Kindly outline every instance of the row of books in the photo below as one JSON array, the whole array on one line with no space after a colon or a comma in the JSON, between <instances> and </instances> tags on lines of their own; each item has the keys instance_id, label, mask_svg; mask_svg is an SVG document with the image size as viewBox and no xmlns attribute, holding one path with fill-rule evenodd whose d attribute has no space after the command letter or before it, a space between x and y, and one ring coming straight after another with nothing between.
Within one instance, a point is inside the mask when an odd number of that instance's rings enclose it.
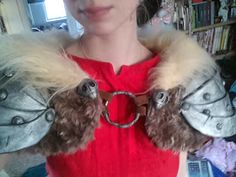
<instances>
[{"instance_id":1,"label":"row of books","mask_svg":"<svg viewBox=\"0 0 236 177\"><path fill-rule=\"evenodd\" d=\"M215 6L215 2L213 1L204 1L199 3L195 3L191 6L193 7L192 16L192 26L193 30L195 28L206 26L213 24L214 24L214 19L216 15L215 14L216 11Z\"/></svg>"},{"instance_id":2,"label":"row of books","mask_svg":"<svg viewBox=\"0 0 236 177\"><path fill-rule=\"evenodd\" d=\"M189 4L185 2L176 2L175 5L176 22L175 23L177 29L182 30L188 30L191 25L192 30L193 29L201 27L208 26L213 24L222 22L223 18L218 15L220 4L219 0L210 0L202 1L202 0L199 2L190 4L192 9L192 13L191 11L190 13ZM236 0L227 0L225 1L229 1L230 4L225 11L227 19L226 20L236 19ZM190 21L191 18L191 23Z\"/></svg>"},{"instance_id":3,"label":"row of books","mask_svg":"<svg viewBox=\"0 0 236 177\"><path fill-rule=\"evenodd\" d=\"M231 50L233 46L235 27L226 25L228 26L226 26L216 27L205 31L193 33L193 37L208 53L213 54L221 54Z\"/></svg>"},{"instance_id":4,"label":"row of books","mask_svg":"<svg viewBox=\"0 0 236 177\"><path fill-rule=\"evenodd\" d=\"M175 5L175 13L177 17L175 18L177 19L176 24L177 29L183 30L187 30L189 29L189 25L191 25L192 29L204 26L208 26L209 25L214 24L215 19L214 21L216 10L215 5L215 1L202 1L204 2L194 3L192 5L192 11L191 15L190 12L188 4L185 4L180 2L176 2ZM190 20L191 18L191 22L190 24Z\"/></svg>"}]
</instances>

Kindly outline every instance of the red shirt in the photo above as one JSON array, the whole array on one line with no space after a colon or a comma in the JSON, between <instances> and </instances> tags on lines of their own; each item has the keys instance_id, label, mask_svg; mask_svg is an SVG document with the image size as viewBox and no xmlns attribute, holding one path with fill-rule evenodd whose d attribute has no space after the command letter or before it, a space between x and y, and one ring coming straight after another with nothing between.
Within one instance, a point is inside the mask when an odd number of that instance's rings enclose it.
<instances>
[{"instance_id":1,"label":"red shirt","mask_svg":"<svg viewBox=\"0 0 236 177\"><path fill-rule=\"evenodd\" d=\"M47 162L47 169L50 177L176 177L179 164L179 155L174 154L170 151L163 151L154 146L148 137L145 131L144 124L145 118L141 117L132 127L124 129L118 128L107 123L105 119L102 116L100 122L100 127L95 130L95 140L89 143L85 150L78 150L75 154L69 155L61 154L56 156L48 157ZM80 57L73 56L72 58L77 62L84 71L88 73L91 78L97 81L100 90L103 90L111 92L120 90L135 93L145 92L148 87L147 78L151 68L157 65L160 59L156 56L148 60L129 66L123 65L118 75L116 74L111 63L79 58ZM126 123L134 117L135 108L130 98L121 95L113 98L111 103L109 105L109 111L111 119L116 122Z\"/></svg>"}]
</instances>

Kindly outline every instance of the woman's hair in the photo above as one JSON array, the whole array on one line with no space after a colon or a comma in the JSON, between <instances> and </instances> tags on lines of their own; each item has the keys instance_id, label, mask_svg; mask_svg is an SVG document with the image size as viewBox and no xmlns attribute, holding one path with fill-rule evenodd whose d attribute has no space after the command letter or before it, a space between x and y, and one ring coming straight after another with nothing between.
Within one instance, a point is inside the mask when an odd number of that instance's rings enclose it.
<instances>
[{"instance_id":1,"label":"woman's hair","mask_svg":"<svg viewBox=\"0 0 236 177\"><path fill-rule=\"evenodd\" d=\"M160 7L161 5L161 0L143 0L138 7L137 12L137 23L139 27L140 27L145 24L153 17Z\"/></svg>"}]
</instances>

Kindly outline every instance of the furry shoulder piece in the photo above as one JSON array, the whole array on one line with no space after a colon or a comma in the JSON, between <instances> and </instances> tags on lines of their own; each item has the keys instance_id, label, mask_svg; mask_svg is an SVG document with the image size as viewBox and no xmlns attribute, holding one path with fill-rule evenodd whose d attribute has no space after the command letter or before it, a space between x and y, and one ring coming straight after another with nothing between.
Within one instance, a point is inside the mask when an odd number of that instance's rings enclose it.
<instances>
[{"instance_id":1,"label":"furry shoulder piece","mask_svg":"<svg viewBox=\"0 0 236 177\"><path fill-rule=\"evenodd\" d=\"M60 91L67 90L76 86L85 78L88 78L84 72L80 68L77 64L69 59L64 51L65 46L72 41L72 40L67 33L59 32L51 32L47 33L31 33L23 35L21 34L1 36L0 41L0 71L11 70L15 73L13 79L17 79L22 81L20 82L25 82L26 85L32 85L40 89L49 88L54 88Z\"/></svg>"},{"instance_id":2,"label":"furry shoulder piece","mask_svg":"<svg viewBox=\"0 0 236 177\"><path fill-rule=\"evenodd\" d=\"M162 59L160 63L155 67L151 73L150 78L146 79L150 81L150 98L148 106L147 118L145 124L147 133L155 144L161 148L177 150L186 150L196 148L208 139L200 133L212 136L230 136L236 132L234 127L236 123L235 115L229 113L218 116L219 110L210 110L215 106L221 106L213 101L224 92L221 85L218 81L218 77L215 79L217 67L211 57L192 40L182 33L177 31L166 32L161 30L157 34L149 36L142 40L143 44L155 52L159 53ZM36 151L39 151L46 155L50 155L62 152L73 152L75 149L82 148L92 139L94 130L98 125L99 118L103 108L102 101L98 93L96 83L88 79L84 80L87 76L74 61L67 57L63 49L73 40L64 33L57 33L53 32L48 34L34 34L7 36L1 37L0 42L0 71L9 71L14 73L13 77L2 82L0 81L0 89L5 87L8 83L19 81L23 84L25 88L34 87L42 93L49 95L47 100L48 106L56 111L56 115L53 125L47 134L38 144ZM219 86L220 90L214 87L213 93L217 93L215 97L201 89L205 87L208 83ZM199 101L200 96L207 99L203 99L196 105L204 105L200 108L194 104ZM230 132L224 128L231 124ZM225 105L222 105L221 112L226 110ZM230 117L229 121L225 123L225 117ZM88 90L93 90L93 93L87 93ZM9 123L13 119L9 116ZM0 140L7 137L0 136ZM196 116L200 118L196 121ZM205 111L204 116L201 114ZM210 118L214 118L212 122Z\"/></svg>"},{"instance_id":3,"label":"furry shoulder piece","mask_svg":"<svg viewBox=\"0 0 236 177\"><path fill-rule=\"evenodd\" d=\"M151 81L151 89L153 90L152 101L149 105L149 110L145 126L149 135L157 146L167 149L184 150L195 149L202 145L208 138L202 134L215 137L227 137L236 134L236 116L235 111L225 90L216 65L214 61L207 52L202 49L198 44L183 33L178 31L164 31L160 30L154 35L146 36L146 39L142 39L144 45L154 51L159 51L162 59L160 63L153 71L150 77Z\"/></svg>"},{"instance_id":4,"label":"furry shoulder piece","mask_svg":"<svg viewBox=\"0 0 236 177\"><path fill-rule=\"evenodd\" d=\"M88 141L92 140L94 129L98 126L98 122L101 112L101 100L97 92L97 84L91 80L85 78L89 78L80 68L80 67L67 56L63 48L72 40L67 33L54 33L35 33L24 35L1 36L0 41L0 110L1 114L0 125L0 143L0 153L12 152L37 144L32 150L47 155L51 155L62 152L72 152L76 149L80 148L84 148Z\"/></svg>"},{"instance_id":5,"label":"furry shoulder piece","mask_svg":"<svg viewBox=\"0 0 236 177\"><path fill-rule=\"evenodd\" d=\"M196 74L202 73L210 76L214 71L217 67L214 61L205 50L204 50L194 41L182 32L173 30L174 31L167 31L161 30L156 33L148 36L145 36L140 39L144 45L148 48L153 51L157 51L160 55L162 60L160 64L156 67L152 73L151 78L151 88L159 88L167 90L175 87L181 85L185 88L191 80L195 78Z\"/></svg>"}]
</instances>

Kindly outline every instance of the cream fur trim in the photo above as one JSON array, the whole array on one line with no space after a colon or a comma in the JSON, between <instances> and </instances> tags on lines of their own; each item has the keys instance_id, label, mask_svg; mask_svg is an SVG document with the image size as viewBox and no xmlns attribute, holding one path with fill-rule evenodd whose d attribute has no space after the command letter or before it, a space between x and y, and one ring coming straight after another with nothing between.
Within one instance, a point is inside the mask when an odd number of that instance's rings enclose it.
<instances>
[{"instance_id":1,"label":"cream fur trim","mask_svg":"<svg viewBox=\"0 0 236 177\"><path fill-rule=\"evenodd\" d=\"M12 79L19 79L27 85L32 85L40 89L51 88L55 89L57 91L61 91L69 89L74 87L78 85L83 78L87 77L77 64L67 57L63 50L63 47L68 44L71 40L69 36L65 33L52 32L54 33L35 33L23 35L18 35L4 36L0 37L0 71L9 70L9 69L16 73Z\"/></svg>"},{"instance_id":2,"label":"cream fur trim","mask_svg":"<svg viewBox=\"0 0 236 177\"><path fill-rule=\"evenodd\" d=\"M205 50L202 49L196 42L191 39L185 34L182 32L174 30L170 31L165 31L161 30L154 34L150 35L143 38L141 40L145 46L154 51L160 54L161 61L156 68L152 71L151 78L151 88L156 88L169 89L179 85L185 86L188 84L189 80L194 79L195 74L202 73L206 75L211 75L216 67L216 65L214 61Z\"/></svg>"},{"instance_id":3,"label":"cream fur trim","mask_svg":"<svg viewBox=\"0 0 236 177\"><path fill-rule=\"evenodd\" d=\"M56 90L64 90L72 88L79 84L81 80L87 77L87 76L75 62L67 58L67 57L63 51L64 47L73 40L65 33L51 32L53 33L41 34L34 33L25 35L5 36L0 38L0 71L10 68L17 73L14 78L17 79L22 79L22 81L40 88L56 88ZM153 70L151 74L151 88L156 88L169 89L181 85L186 86L189 80L194 79L195 74L203 73L209 75L211 74L216 67L214 60L194 41L181 32L175 30L171 31L165 31L159 30L158 33L147 36L141 40L148 48L160 54L162 60Z\"/></svg>"}]
</instances>

